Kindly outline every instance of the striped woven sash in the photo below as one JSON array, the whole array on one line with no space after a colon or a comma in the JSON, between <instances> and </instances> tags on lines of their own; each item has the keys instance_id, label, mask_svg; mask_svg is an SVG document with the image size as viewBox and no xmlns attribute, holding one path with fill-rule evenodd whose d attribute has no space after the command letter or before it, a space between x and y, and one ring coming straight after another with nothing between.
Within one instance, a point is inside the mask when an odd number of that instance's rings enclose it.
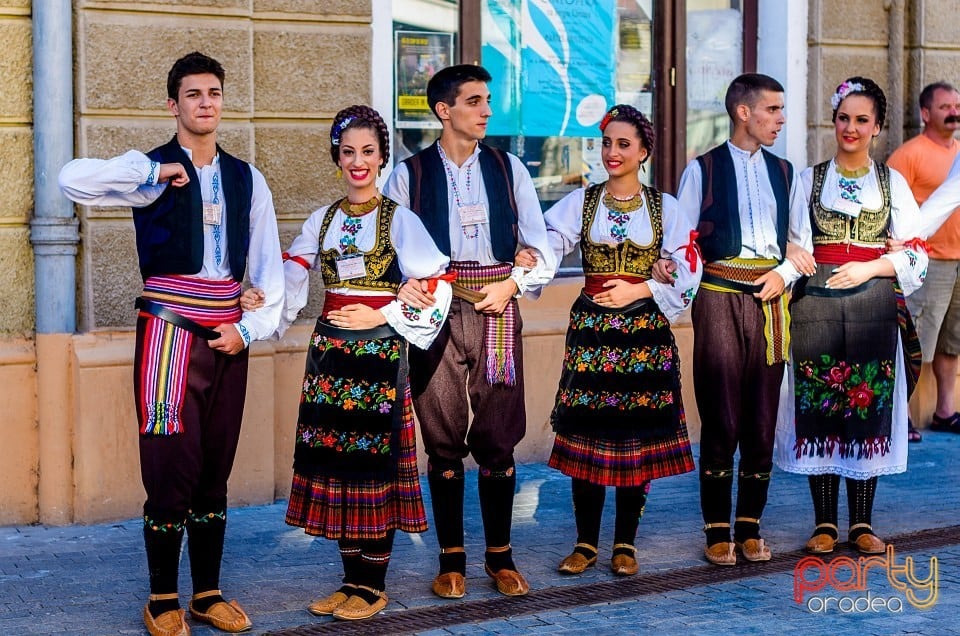
<instances>
[{"instance_id":1,"label":"striped woven sash","mask_svg":"<svg viewBox=\"0 0 960 636\"><path fill-rule=\"evenodd\" d=\"M183 433L182 410L186 389L191 347L194 335L184 329L141 310L138 315L145 320L141 359L137 374L136 398L140 433L144 435L170 435ZM209 327L238 322L242 314L239 306L240 284L234 281L214 281L182 276L159 276L148 278L144 285L143 297L195 322Z\"/></svg>"},{"instance_id":2,"label":"striped woven sash","mask_svg":"<svg viewBox=\"0 0 960 636\"><path fill-rule=\"evenodd\" d=\"M486 354L486 377L488 384L503 384L512 386L516 384L515 352L516 344L514 333L517 322L517 306L515 302L509 302L501 315L484 314L484 347ZM505 263L489 266L483 266L474 261L463 262L453 261L449 264L457 274L457 283L469 289L478 290L486 285L506 280L512 272L512 264Z\"/></svg>"},{"instance_id":3,"label":"striped woven sash","mask_svg":"<svg viewBox=\"0 0 960 636\"><path fill-rule=\"evenodd\" d=\"M771 259L754 259L734 258L705 264L701 287L709 290L730 293L746 293L751 294L760 290L755 281L777 265L778 261ZM790 321L789 306L790 294L786 291L778 297L768 301L762 301L761 305L764 316L764 336L766 344L766 364L770 366L789 361L790 335L789 331Z\"/></svg>"}]
</instances>

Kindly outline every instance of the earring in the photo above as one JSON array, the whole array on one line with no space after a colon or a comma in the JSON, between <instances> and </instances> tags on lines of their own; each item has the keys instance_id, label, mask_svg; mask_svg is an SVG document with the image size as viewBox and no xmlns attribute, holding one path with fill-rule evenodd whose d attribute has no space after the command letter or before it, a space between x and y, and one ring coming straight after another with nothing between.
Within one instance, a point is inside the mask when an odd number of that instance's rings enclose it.
<instances>
[{"instance_id":1,"label":"earring","mask_svg":"<svg viewBox=\"0 0 960 636\"><path fill-rule=\"evenodd\" d=\"M381 176L382 176L382 167L384 166L380 166L378 169L378 177Z\"/></svg>"},{"instance_id":2,"label":"earring","mask_svg":"<svg viewBox=\"0 0 960 636\"><path fill-rule=\"evenodd\" d=\"M337 179L341 179L342 177L342 169L338 166L336 170L336 175Z\"/></svg>"}]
</instances>

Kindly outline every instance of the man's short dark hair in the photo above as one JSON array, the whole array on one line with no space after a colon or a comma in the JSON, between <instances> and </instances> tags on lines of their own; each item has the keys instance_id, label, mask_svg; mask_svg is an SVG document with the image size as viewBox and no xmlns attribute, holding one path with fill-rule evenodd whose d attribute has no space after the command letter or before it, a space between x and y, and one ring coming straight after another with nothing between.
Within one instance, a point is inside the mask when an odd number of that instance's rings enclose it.
<instances>
[{"instance_id":1,"label":"man's short dark hair","mask_svg":"<svg viewBox=\"0 0 960 636\"><path fill-rule=\"evenodd\" d=\"M215 75L219 80L222 88L224 83L225 73L221 64L217 60L196 51L182 57L175 62L168 73L167 84L168 97L177 101L182 80L185 76L209 73Z\"/></svg>"},{"instance_id":2,"label":"man's short dark hair","mask_svg":"<svg viewBox=\"0 0 960 636\"><path fill-rule=\"evenodd\" d=\"M437 72L429 81L427 87L428 104L432 112L436 115L436 105L441 102L452 106L455 102L461 86L465 83L473 81L488 83L492 80L490 73L481 66L462 64L444 68Z\"/></svg>"},{"instance_id":3,"label":"man's short dark hair","mask_svg":"<svg viewBox=\"0 0 960 636\"><path fill-rule=\"evenodd\" d=\"M939 81L930 84L924 87L919 96L919 104L921 109L930 109L933 105L933 101L934 95L937 90L943 90L951 92L957 92L957 89L951 84L945 81Z\"/></svg>"},{"instance_id":4,"label":"man's short dark hair","mask_svg":"<svg viewBox=\"0 0 960 636\"><path fill-rule=\"evenodd\" d=\"M732 81L727 90L725 98L725 108L730 118L736 121L736 107L742 104L752 108L756 105L762 91L783 93L784 89L780 82L767 75L755 73L747 73L739 76Z\"/></svg>"}]
</instances>

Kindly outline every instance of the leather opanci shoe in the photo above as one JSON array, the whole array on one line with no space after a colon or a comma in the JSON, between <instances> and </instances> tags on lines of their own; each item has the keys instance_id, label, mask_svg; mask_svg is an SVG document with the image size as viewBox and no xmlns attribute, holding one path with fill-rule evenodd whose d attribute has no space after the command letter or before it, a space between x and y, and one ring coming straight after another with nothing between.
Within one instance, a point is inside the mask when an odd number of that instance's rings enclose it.
<instances>
[{"instance_id":1,"label":"leather opanci shoe","mask_svg":"<svg viewBox=\"0 0 960 636\"><path fill-rule=\"evenodd\" d=\"M458 572L448 572L439 574L434 580L432 586L433 593L439 597L450 599L459 599L464 597L465 593L465 579L464 575Z\"/></svg>"},{"instance_id":2,"label":"leather opanci shoe","mask_svg":"<svg viewBox=\"0 0 960 636\"><path fill-rule=\"evenodd\" d=\"M234 633L242 632L251 629L253 623L235 599L228 602L222 601L215 603L202 612L195 609L193 600L190 604L190 615L196 620L207 623L223 631Z\"/></svg>"},{"instance_id":3,"label":"leather opanci shoe","mask_svg":"<svg viewBox=\"0 0 960 636\"><path fill-rule=\"evenodd\" d=\"M562 560L558 567L559 572L565 574L580 574L597 563L597 548L584 543L577 543L573 552ZM592 556L584 555L584 551L590 552Z\"/></svg>"},{"instance_id":4,"label":"leather opanci shoe","mask_svg":"<svg viewBox=\"0 0 960 636\"><path fill-rule=\"evenodd\" d=\"M341 605L332 612L333 617L340 620L361 620L369 618L380 612L388 603L388 596L383 592L377 591L377 598L374 602L370 603L358 595L351 596Z\"/></svg>"},{"instance_id":5,"label":"leather opanci shoe","mask_svg":"<svg viewBox=\"0 0 960 636\"><path fill-rule=\"evenodd\" d=\"M734 551L734 543L730 542L719 542L711 546L704 547L704 556L710 563L720 566L731 566L736 565L736 555Z\"/></svg>"},{"instance_id":6,"label":"leather opanci shoe","mask_svg":"<svg viewBox=\"0 0 960 636\"><path fill-rule=\"evenodd\" d=\"M144 623L148 632L152 636L190 636L190 629L185 620L185 611L181 609L172 610L165 612L154 618L150 613L149 608L149 604L144 609L143 615Z\"/></svg>"},{"instance_id":7,"label":"leather opanci shoe","mask_svg":"<svg viewBox=\"0 0 960 636\"><path fill-rule=\"evenodd\" d=\"M637 574L639 570L639 565L634 555L626 554L614 554L611 560L611 569L613 573L618 576L631 576Z\"/></svg>"},{"instance_id":8,"label":"leather opanci shoe","mask_svg":"<svg viewBox=\"0 0 960 636\"><path fill-rule=\"evenodd\" d=\"M494 573L485 563L484 569L487 575L493 579L499 592L507 596L522 596L528 594L529 590L529 585L523 576L517 570L502 569Z\"/></svg>"},{"instance_id":9,"label":"leather opanci shoe","mask_svg":"<svg viewBox=\"0 0 960 636\"><path fill-rule=\"evenodd\" d=\"M307 611L316 616L324 616L333 614L334 611L348 600L348 595L338 589L333 594L315 601L308 606Z\"/></svg>"},{"instance_id":10,"label":"leather opanci shoe","mask_svg":"<svg viewBox=\"0 0 960 636\"><path fill-rule=\"evenodd\" d=\"M763 539L755 539L751 538L741 542L736 542L736 547L746 560L752 562L763 562L771 560L772 556L770 549L765 544Z\"/></svg>"},{"instance_id":11,"label":"leather opanci shoe","mask_svg":"<svg viewBox=\"0 0 960 636\"><path fill-rule=\"evenodd\" d=\"M851 547L854 547L861 555L870 555L883 554L886 550L886 543L871 532L860 534L856 540L851 542Z\"/></svg>"}]
</instances>

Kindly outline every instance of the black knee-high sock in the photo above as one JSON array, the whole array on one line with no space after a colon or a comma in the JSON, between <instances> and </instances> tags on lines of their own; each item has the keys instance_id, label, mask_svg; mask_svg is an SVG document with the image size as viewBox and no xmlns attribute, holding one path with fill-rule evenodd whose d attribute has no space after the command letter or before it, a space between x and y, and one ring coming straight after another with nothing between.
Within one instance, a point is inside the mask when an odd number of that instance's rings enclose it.
<instances>
[{"instance_id":1,"label":"black knee-high sock","mask_svg":"<svg viewBox=\"0 0 960 636\"><path fill-rule=\"evenodd\" d=\"M822 524L831 524L837 527L838 519L838 499L840 479L839 475L829 474L808 476L808 480L815 511L815 523L818 527ZM837 532L831 528L818 528L814 534L827 534L837 539Z\"/></svg>"},{"instance_id":2,"label":"black knee-high sock","mask_svg":"<svg viewBox=\"0 0 960 636\"><path fill-rule=\"evenodd\" d=\"M219 583L226 524L226 505L209 510L189 510L186 525L194 595L219 589ZM214 604L224 600L221 595L215 594L192 601L194 608L202 612Z\"/></svg>"},{"instance_id":3,"label":"black knee-high sock","mask_svg":"<svg viewBox=\"0 0 960 636\"><path fill-rule=\"evenodd\" d=\"M706 529L706 542L708 546L721 542L730 542L730 531L729 527L731 510L731 502L733 478L733 468L709 469L701 468L700 475L700 496L702 513L705 524L728 524L723 527Z\"/></svg>"},{"instance_id":4,"label":"black knee-high sock","mask_svg":"<svg viewBox=\"0 0 960 636\"><path fill-rule=\"evenodd\" d=\"M634 545L639 522L644 512L650 485L649 480L642 485L635 487L616 487L616 509L614 543Z\"/></svg>"},{"instance_id":5,"label":"black knee-high sock","mask_svg":"<svg viewBox=\"0 0 960 636\"><path fill-rule=\"evenodd\" d=\"M502 548L510 545L513 505L516 483L516 475L515 466L495 469L481 466L478 478L478 491L486 544L487 548ZM487 564L494 572L504 569L516 570L512 557L512 550L492 552L488 550L485 556Z\"/></svg>"},{"instance_id":6,"label":"black knee-high sock","mask_svg":"<svg viewBox=\"0 0 960 636\"><path fill-rule=\"evenodd\" d=\"M360 559L362 552L361 548L356 541L347 541L342 539L338 541L338 548L343 567L344 573L342 581L345 586L350 585L356 586L360 584L358 580ZM342 587L340 591L345 591Z\"/></svg>"},{"instance_id":7,"label":"black knee-high sock","mask_svg":"<svg viewBox=\"0 0 960 636\"><path fill-rule=\"evenodd\" d=\"M143 532L150 582L150 591L152 595L160 595L175 594L178 590L179 565L184 528L183 521L174 522L155 519L145 514ZM149 601L149 612L155 617L167 611L179 609L179 599L172 599Z\"/></svg>"},{"instance_id":8,"label":"black knee-high sock","mask_svg":"<svg viewBox=\"0 0 960 636\"><path fill-rule=\"evenodd\" d=\"M462 463L442 463L431 460L428 469L428 475L434 524L441 551L439 573L456 572L465 575L466 569L466 554L461 551L444 553L444 550L452 548L462 549L464 542L463 511L464 497L464 475Z\"/></svg>"},{"instance_id":9,"label":"black knee-high sock","mask_svg":"<svg viewBox=\"0 0 960 636\"><path fill-rule=\"evenodd\" d=\"M770 472L745 473L741 471L738 476L738 488L736 514L737 519L734 525L734 537L736 541L742 542L748 539L760 539L759 522L766 504L770 480Z\"/></svg>"},{"instance_id":10,"label":"black knee-high sock","mask_svg":"<svg viewBox=\"0 0 960 636\"><path fill-rule=\"evenodd\" d=\"M846 484L848 501L849 523L851 527L860 524L872 525L872 512L878 478L874 477L864 480L846 479ZM873 532L869 527L860 527L851 531L848 538L853 541L862 534Z\"/></svg>"},{"instance_id":11,"label":"black knee-high sock","mask_svg":"<svg viewBox=\"0 0 960 636\"><path fill-rule=\"evenodd\" d=\"M571 479L571 486L574 512L577 530L577 543L583 543L597 548L599 541L602 513L605 497L605 487L593 484L585 480L577 479ZM589 557L596 555L585 555Z\"/></svg>"},{"instance_id":12,"label":"black knee-high sock","mask_svg":"<svg viewBox=\"0 0 960 636\"><path fill-rule=\"evenodd\" d=\"M385 591L385 579L391 555L395 531L390 529L384 539L368 540L358 542L361 552L358 564L358 585L364 586L380 592ZM359 595L369 602L376 600L376 594L365 595L366 590L355 590L351 593Z\"/></svg>"}]
</instances>

